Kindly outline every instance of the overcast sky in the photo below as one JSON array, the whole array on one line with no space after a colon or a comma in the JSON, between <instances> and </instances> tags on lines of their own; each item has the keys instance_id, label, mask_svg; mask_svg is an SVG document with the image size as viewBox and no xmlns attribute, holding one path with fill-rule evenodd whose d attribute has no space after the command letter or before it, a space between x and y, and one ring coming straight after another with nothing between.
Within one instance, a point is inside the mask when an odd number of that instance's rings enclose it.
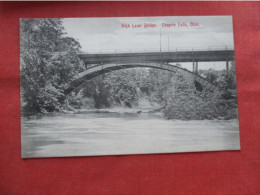
<instances>
[{"instance_id":1,"label":"overcast sky","mask_svg":"<svg viewBox=\"0 0 260 195\"><path fill-rule=\"evenodd\" d=\"M91 52L97 52L102 51L102 52L118 50L119 51L131 51L158 50L160 49L160 30L161 32L161 49L166 51L169 47L171 51L176 48L194 48L225 47L234 48L233 38L232 17L230 16L193 16L191 17L187 16L185 17L128 17L106 18L69 18L63 19L65 30L69 36L73 37L79 41L82 47L82 51ZM153 28L144 28L144 24L154 24L157 26ZM168 27L162 27L162 23L171 24L176 24L176 26ZM131 28L122 28L122 24L129 24ZM188 25L183 27L178 26L178 23L185 23ZM190 26L191 22L200 24L198 26ZM133 28L132 25L143 25L138 28Z\"/></svg>"}]
</instances>

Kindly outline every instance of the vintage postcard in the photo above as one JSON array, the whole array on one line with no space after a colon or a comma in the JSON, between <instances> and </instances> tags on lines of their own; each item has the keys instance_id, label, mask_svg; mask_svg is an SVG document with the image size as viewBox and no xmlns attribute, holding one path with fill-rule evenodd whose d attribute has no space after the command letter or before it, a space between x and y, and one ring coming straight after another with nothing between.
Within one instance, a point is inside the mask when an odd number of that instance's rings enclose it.
<instances>
[{"instance_id":1,"label":"vintage postcard","mask_svg":"<svg viewBox=\"0 0 260 195\"><path fill-rule=\"evenodd\" d=\"M22 158L110 155L164 153L230 150L240 150L240 145L237 103L235 61L232 16L212 16L172 17L125 17L103 18L58 18L20 19L20 64L21 86L21 130Z\"/></svg>"}]
</instances>

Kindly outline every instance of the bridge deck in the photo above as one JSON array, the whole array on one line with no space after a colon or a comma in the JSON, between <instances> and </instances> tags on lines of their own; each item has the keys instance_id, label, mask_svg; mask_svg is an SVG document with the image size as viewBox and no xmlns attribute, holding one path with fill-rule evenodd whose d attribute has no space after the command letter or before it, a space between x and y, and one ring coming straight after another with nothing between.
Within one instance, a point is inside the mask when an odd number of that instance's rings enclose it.
<instances>
[{"instance_id":1,"label":"bridge deck","mask_svg":"<svg viewBox=\"0 0 260 195\"><path fill-rule=\"evenodd\" d=\"M173 62L199 62L222 61L231 61L235 59L234 54L234 50L217 50L213 51L207 50L209 51L183 51L177 52L179 51L171 52L173 51L167 52L152 52L130 53L125 53L95 54L91 54L83 53L77 54L85 63L90 64L96 64L119 63L133 63L156 62L166 63Z\"/></svg>"}]
</instances>

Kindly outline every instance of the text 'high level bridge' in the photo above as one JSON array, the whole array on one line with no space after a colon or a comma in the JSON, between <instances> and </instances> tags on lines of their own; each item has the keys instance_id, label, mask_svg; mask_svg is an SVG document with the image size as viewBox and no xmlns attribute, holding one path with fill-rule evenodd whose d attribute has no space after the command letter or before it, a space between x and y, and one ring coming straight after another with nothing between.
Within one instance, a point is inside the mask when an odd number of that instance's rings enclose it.
<instances>
[{"instance_id":1,"label":"text 'high level bridge'","mask_svg":"<svg viewBox=\"0 0 260 195\"><path fill-rule=\"evenodd\" d=\"M171 71L172 72L181 71L186 77L192 77L194 81L200 83L203 87L212 89L217 87L204 78L198 75L198 70L199 62L217 62L222 61L226 62L226 68L227 74L229 69L229 61L235 61L234 50L227 47L217 48L212 47L207 49L203 48L196 49L194 48L179 48L172 50L162 50L158 51L145 49L145 50L140 52L134 51L127 51L115 50L112 52L78 53L79 58L84 62L87 68L84 72L75 75L74 80L70 83L68 88L64 93L69 93L80 86L85 82L94 78L97 76L110 72L122 69L140 67L147 67ZM192 62L193 72L175 65L169 63L180 63L182 62Z\"/></svg>"}]
</instances>

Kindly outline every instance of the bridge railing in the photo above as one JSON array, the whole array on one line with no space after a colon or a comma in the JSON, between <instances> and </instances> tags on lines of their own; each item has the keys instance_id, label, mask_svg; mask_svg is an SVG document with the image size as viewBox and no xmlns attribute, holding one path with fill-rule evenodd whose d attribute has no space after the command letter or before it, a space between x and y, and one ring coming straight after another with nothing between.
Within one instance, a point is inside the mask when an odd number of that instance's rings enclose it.
<instances>
[{"instance_id":1,"label":"bridge railing","mask_svg":"<svg viewBox=\"0 0 260 195\"><path fill-rule=\"evenodd\" d=\"M234 47L232 46L213 46L211 47L176 47L178 48L172 47L159 49L157 48L150 48L132 49L125 49L103 50L96 50L86 51L82 51L78 54L111 54L130 53L148 53L157 52L155 53L162 52L173 52L192 51L213 51L230 50L234 50Z\"/></svg>"}]
</instances>

